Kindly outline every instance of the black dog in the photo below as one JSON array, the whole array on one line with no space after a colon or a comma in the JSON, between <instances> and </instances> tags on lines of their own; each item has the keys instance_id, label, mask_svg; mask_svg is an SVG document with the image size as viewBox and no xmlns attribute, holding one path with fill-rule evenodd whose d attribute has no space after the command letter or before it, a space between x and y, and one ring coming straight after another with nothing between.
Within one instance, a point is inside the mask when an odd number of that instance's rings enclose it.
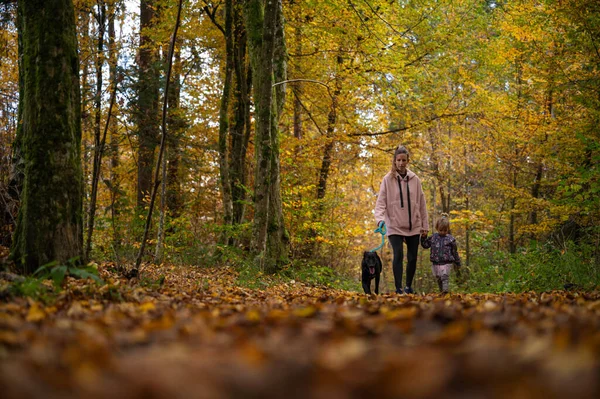
<instances>
[{"instance_id":1,"label":"black dog","mask_svg":"<svg viewBox=\"0 0 600 399\"><path fill-rule=\"evenodd\" d=\"M376 252L365 251L363 254L362 267L362 285L363 289L366 294L371 294L371 281L374 277L375 281L375 293L379 295L379 285L380 277L382 269L382 263L379 256Z\"/></svg>"}]
</instances>

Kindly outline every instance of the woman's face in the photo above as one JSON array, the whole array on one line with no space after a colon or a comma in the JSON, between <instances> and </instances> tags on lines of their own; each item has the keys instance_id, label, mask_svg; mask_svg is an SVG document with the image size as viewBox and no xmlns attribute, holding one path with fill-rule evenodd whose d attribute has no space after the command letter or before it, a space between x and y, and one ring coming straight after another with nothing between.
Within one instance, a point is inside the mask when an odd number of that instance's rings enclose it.
<instances>
[{"instance_id":1,"label":"woman's face","mask_svg":"<svg viewBox=\"0 0 600 399\"><path fill-rule=\"evenodd\" d=\"M403 174L406 172L407 164L409 163L409 159L408 154L405 154L401 153L396 155L396 157L395 161L396 167L401 174Z\"/></svg>"}]
</instances>

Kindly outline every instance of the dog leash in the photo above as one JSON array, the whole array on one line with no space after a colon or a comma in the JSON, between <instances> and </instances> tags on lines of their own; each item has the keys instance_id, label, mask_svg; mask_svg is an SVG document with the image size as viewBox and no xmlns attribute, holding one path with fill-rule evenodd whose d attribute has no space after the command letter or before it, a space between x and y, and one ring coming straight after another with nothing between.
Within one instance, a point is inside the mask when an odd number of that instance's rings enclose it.
<instances>
[{"instance_id":1,"label":"dog leash","mask_svg":"<svg viewBox=\"0 0 600 399\"><path fill-rule=\"evenodd\" d=\"M387 229L385 223L383 223L382 226L381 226L374 230L375 233L378 233L378 231L381 235L382 241L380 245L370 251L370 252L374 252L380 249L384 246L385 240L385 235L387 231Z\"/></svg>"}]
</instances>

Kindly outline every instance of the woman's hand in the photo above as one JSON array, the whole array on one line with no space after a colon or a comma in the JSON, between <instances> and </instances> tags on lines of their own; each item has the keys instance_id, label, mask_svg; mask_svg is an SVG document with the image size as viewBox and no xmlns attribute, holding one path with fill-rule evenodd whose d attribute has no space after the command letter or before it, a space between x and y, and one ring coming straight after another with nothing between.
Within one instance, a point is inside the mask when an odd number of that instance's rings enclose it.
<instances>
[{"instance_id":1,"label":"woman's hand","mask_svg":"<svg viewBox=\"0 0 600 399\"><path fill-rule=\"evenodd\" d=\"M421 229L421 236L423 237L427 237L428 234L428 230Z\"/></svg>"}]
</instances>

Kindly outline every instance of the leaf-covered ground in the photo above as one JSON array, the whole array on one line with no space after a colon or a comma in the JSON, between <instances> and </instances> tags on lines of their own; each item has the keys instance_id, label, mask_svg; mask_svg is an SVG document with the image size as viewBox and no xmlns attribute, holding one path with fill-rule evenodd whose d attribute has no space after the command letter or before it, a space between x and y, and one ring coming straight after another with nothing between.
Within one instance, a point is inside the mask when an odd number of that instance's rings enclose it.
<instances>
[{"instance_id":1,"label":"leaf-covered ground","mask_svg":"<svg viewBox=\"0 0 600 399\"><path fill-rule=\"evenodd\" d=\"M236 286L232 269L173 268L145 268L142 283L123 280L103 271L107 285L100 286L90 281L68 280L65 289L53 301L44 303L22 298L4 298L0 306L0 391L3 398L249 398L351 398L355 397L398 398L600 398L600 293L559 292L494 295L385 295L368 297L362 294L312 287L292 282L257 291Z\"/></svg>"}]
</instances>

